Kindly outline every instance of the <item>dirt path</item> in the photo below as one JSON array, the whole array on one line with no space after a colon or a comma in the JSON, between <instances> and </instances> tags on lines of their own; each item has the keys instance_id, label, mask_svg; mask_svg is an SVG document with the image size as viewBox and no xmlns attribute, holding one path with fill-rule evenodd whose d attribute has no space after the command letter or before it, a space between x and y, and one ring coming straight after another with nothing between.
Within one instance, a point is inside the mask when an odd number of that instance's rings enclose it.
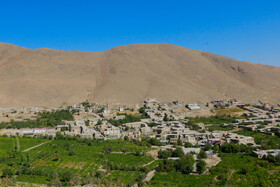
<instances>
[{"instance_id":1,"label":"dirt path","mask_svg":"<svg viewBox=\"0 0 280 187\"><path fill-rule=\"evenodd\" d=\"M112 152L114 151L110 152L112 154L132 154L134 152Z\"/></svg>"},{"instance_id":2,"label":"dirt path","mask_svg":"<svg viewBox=\"0 0 280 187\"><path fill-rule=\"evenodd\" d=\"M232 133L242 130L241 128L236 128L227 132Z\"/></svg>"},{"instance_id":3,"label":"dirt path","mask_svg":"<svg viewBox=\"0 0 280 187\"><path fill-rule=\"evenodd\" d=\"M18 152L20 149L20 144L18 136L16 136L17 148Z\"/></svg>"},{"instance_id":4,"label":"dirt path","mask_svg":"<svg viewBox=\"0 0 280 187\"><path fill-rule=\"evenodd\" d=\"M52 141L46 141L48 142L44 142L40 144L24 150L21 152L26 152L38 147L39 147L47 143L51 142Z\"/></svg>"},{"instance_id":5,"label":"dirt path","mask_svg":"<svg viewBox=\"0 0 280 187\"><path fill-rule=\"evenodd\" d=\"M152 160L152 161L148 163L143 165L142 167L143 167L147 166L151 164L156 160Z\"/></svg>"},{"instance_id":6,"label":"dirt path","mask_svg":"<svg viewBox=\"0 0 280 187\"><path fill-rule=\"evenodd\" d=\"M155 173L155 170L153 170L148 173L147 174L146 178L142 181L144 182L149 182L153 177Z\"/></svg>"},{"instance_id":7,"label":"dirt path","mask_svg":"<svg viewBox=\"0 0 280 187\"><path fill-rule=\"evenodd\" d=\"M227 187L228 185L228 183L230 180L235 171L236 170L231 169L228 173L227 175L229 175L227 177L227 181L225 186Z\"/></svg>"},{"instance_id":8,"label":"dirt path","mask_svg":"<svg viewBox=\"0 0 280 187\"><path fill-rule=\"evenodd\" d=\"M221 160L221 158L217 156L209 156L208 158L203 161L205 161L207 165L206 166L207 169L205 173L208 173L210 168L217 165Z\"/></svg>"}]
</instances>

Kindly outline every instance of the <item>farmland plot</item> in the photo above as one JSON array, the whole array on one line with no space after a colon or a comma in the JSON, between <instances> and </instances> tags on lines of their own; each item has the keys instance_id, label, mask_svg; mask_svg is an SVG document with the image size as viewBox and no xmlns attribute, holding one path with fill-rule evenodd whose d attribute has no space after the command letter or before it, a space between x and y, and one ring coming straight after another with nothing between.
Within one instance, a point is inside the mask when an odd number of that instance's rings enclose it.
<instances>
[{"instance_id":1,"label":"farmland plot","mask_svg":"<svg viewBox=\"0 0 280 187\"><path fill-rule=\"evenodd\" d=\"M115 182L119 182L123 184L133 183L140 174L145 174L141 170L145 165L153 160L153 158L144 154L150 149L150 148L138 146L131 142L119 140L103 141L79 141L71 139L56 139L30 150L26 152L22 152L20 151L48 140L29 138L31 139L21 141L21 147L14 157L9 157L1 162L2 169L10 169L16 177L16 181L45 184L49 184L52 180L57 179L67 186L75 176L77 176L86 181L89 176L95 176L92 178L98 178L99 182L107 183L110 181ZM9 138L8 142L11 146L17 141ZM3 148L8 149L3 142ZM11 148L13 151L13 146Z\"/></svg>"}]
</instances>

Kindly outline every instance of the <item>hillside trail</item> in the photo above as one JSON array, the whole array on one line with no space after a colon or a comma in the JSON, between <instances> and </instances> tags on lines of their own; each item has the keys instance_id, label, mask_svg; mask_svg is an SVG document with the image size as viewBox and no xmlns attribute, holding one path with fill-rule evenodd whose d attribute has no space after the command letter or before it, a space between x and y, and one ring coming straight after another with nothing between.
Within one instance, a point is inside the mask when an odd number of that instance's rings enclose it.
<instances>
[{"instance_id":1,"label":"hillside trail","mask_svg":"<svg viewBox=\"0 0 280 187\"><path fill-rule=\"evenodd\" d=\"M151 161L150 162L143 165L141 166L144 167L151 164L155 161L158 159L156 159Z\"/></svg>"}]
</instances>

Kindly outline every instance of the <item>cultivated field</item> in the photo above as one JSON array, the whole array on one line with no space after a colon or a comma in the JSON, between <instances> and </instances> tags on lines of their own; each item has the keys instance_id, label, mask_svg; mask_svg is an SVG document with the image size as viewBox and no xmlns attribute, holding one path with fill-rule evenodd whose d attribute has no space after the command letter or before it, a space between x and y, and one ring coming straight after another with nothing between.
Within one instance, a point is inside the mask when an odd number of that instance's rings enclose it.
<instances>
[{"instance_id":1,"label":"cultivated field","mask_svg":"<svg viewBox=\"0 0 280 187\"><path fill-rule=\"evenodd\" d=\"M144 166L154 160L152 157L144 155L150 148L138 146L130 142L118 140L104 141L78 140L60 139L48 141L50 140L28 138L0 138L0 147L2 159L0 164L0 168L2 171L7 169L11 170L13 174L16 174L16 180L19 182L27 182L43 184L48 184L57 177L63 184L70 184L74 178L81 178L78 180L87 180L92 177L95 180L100 180L97 182L103 182L107 183L112 182L118 182L121 184L135 183L135 180L138 179L139 175L144 174ZM17 139L20 141L20 149L17 151ZM28 150L27 148L33 147L35 146L35 148ZM27 149L27 152L21 152ZM47 142L44 144L40 144L43 142ZM37 147L34 145L40 145Z\"/></svg>"}]
</instances>

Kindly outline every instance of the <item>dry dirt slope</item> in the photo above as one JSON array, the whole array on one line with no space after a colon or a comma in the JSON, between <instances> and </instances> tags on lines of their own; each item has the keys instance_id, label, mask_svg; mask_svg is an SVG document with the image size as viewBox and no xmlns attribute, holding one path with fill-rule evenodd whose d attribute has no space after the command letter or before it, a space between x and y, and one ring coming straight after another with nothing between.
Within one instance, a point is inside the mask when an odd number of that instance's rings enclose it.
<instances>
[{"instance_id":1,"label":"dry dirt slope","mask_svg":"<svg viewBox=\"0 0 280 187\"><path fill-rule=\"evenodd\" d=\"M203 102L216 99L236 97L247 102L267 101L280 104L280 69L275 67L259 65L247 62L243 62L213 54L189 49L169 44L138 44L118 47L102 52L63 51L44 48L38 49L29 49L16 46L10 44L0 43L0 107L15 106L59 106L63 104L72 104L87 100L95 102L110 102L128 104L133 104L141 101L146 98L157 98L163 101L170 101L176 99L186 102Z\"/></svg>"}]
</instances>

